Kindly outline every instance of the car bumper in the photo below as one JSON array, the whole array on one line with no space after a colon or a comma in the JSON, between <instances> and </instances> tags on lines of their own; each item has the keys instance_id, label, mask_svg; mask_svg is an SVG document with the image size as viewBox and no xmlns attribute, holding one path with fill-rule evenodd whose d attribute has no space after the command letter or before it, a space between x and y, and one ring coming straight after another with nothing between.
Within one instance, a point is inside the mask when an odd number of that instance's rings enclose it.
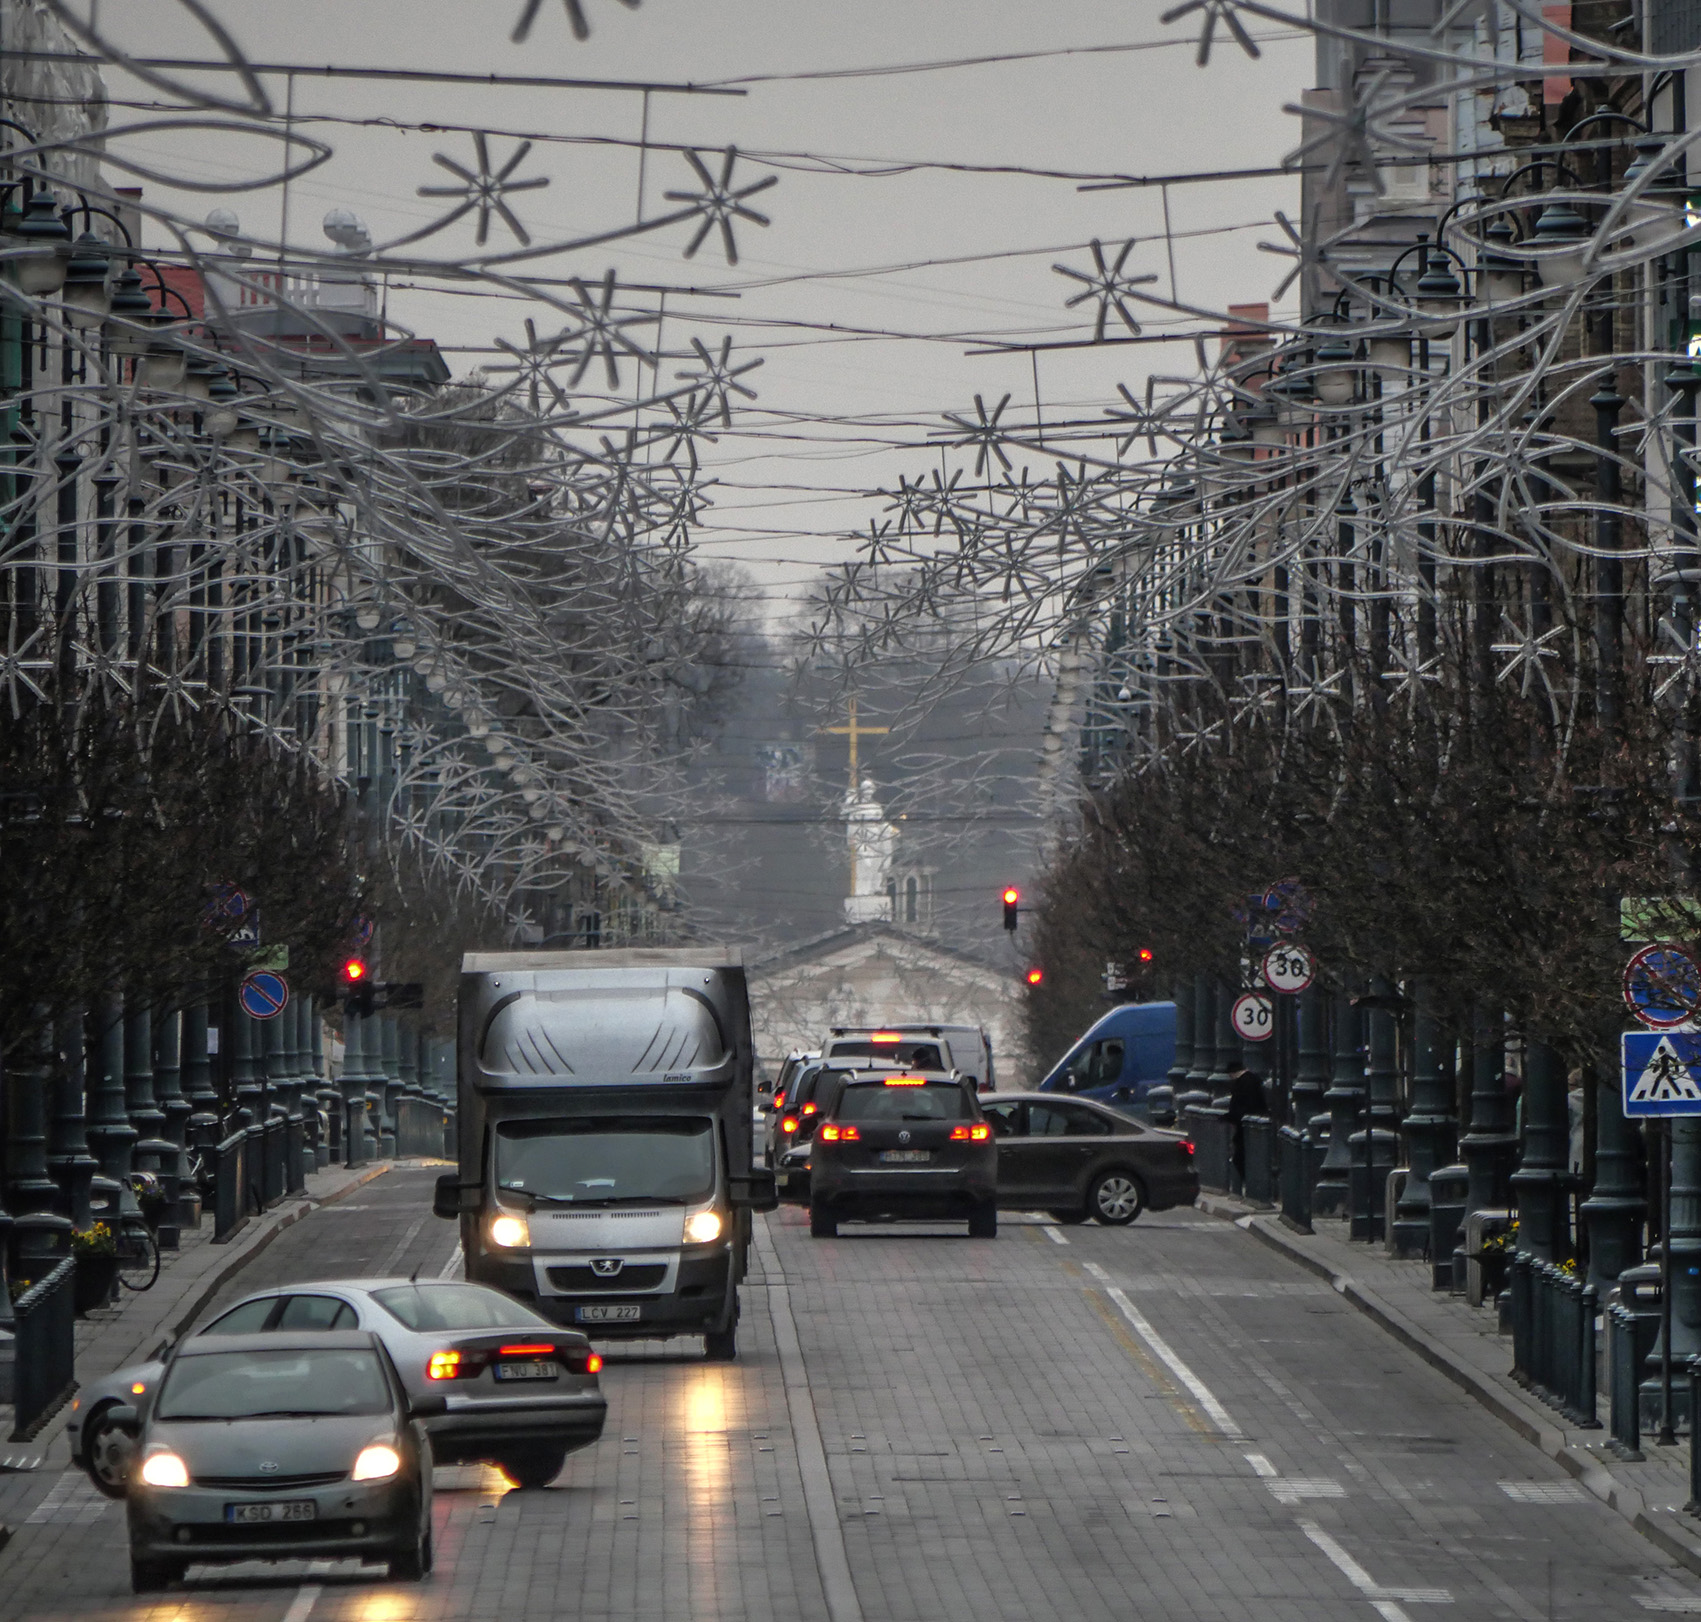
<instances>
[{"instance_id":1,"label":"car bumper","mask_svg":"<svg viewBox=\"0 0 1701 1622\"><path fill-rule=\"evenodd\" d=\"M390 1555L415 1546L420 1518L420 1490L416 1482L406 1480L383 1483L340 1483L322 1488L265 1493L202 1487L158 1489L133 1481L125 1505L132 1558L200 1563L254 1559L335 1558ZM300 1500L313 1500L317 1512L314 1520L255 1525L230 1522L228 1505Z\"/></svg>"},{"instance_id":2,"label":"car bumper","mask_svg":"<svg viewBox=\"0 0 1701 1622\"><path fill-rule=\"evenodd\" d=\"M840 1215L945 1216L962 1219L974 1208L996 1200L995 1177L959 1168L814 1168L813 1174L812 1203Z\"/></svg>"},{"instance_id":3,"label":"car bumper","mask_svg":"<svg viewBox=\"0 0 1701 1622\"><path fill-rule=\"evenodd\" d=\"M645 1339L723 1330L728 1326L733 1307L731 1247L723 1242L705 1257L682 1251L672 1292L663 1293L603 1291L572 1295L539 1293L531 1258L487 1258L478 1265L476 1281L505 1289L557 1324L579 1330L595 1339ZM580 1310L636 1306L637 1318L617 1322L579 1317Z\"/></svg>"},{"instance_id":4,"label":"car bumper","mask_svg":"<svg viewBox=\"0 0 1701 1622\"><path fill-rule=\"evenodd\" d=\"M448 1412L425 1421L437 1461L451 1463L486 1457L505 1447L524 1442L561 1446L572 1452L598 1441L606 1423L607 1399L597 1392L573 1395L500 1400L447 1396Z\"/></svg>"}]
</instances>

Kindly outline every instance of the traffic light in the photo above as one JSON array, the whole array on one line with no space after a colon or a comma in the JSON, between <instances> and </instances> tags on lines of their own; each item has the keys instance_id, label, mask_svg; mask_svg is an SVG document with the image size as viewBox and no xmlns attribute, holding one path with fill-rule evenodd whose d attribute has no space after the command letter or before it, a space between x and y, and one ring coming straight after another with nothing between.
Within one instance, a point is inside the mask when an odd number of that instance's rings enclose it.
<instances>
[{"instance_id":1,"label":"traffic light","mask_svg":"<svg viewBox=\"0 0 1701 1622\"><path fill-rule=\"evenodd\" d=\"M363 959L352 955L343 963L342 974L345 985L352 987L367 980L367 966Z\"/></svg>"},{"instance_id":2,"label":"traffic light","mask_svg":"<svg viewBox=\"0 0 1701 1622\"><path fill-rule=\"evenodd\" d=\"M1026 976L1027 984L1031 987L1037 987L1043 983L1043 971L1040 967L1036 966L1029 969Z\"/></svg>"},{"instance_id":3,"label":"traffic light","mask_svg":"<svg viewBox=\"0 0 1701 1622\"><path fill-rule=\"evenodd\" d=\"M1152 949L1148 947L1143 947L1138 950L1138 960L1143 965L1150 965L1154 960L1154 954Z\"/></svg>"},{"instance_id":4,"label":"traffic light","mask_svg":"<svg viewBox=\"0 0 1701 1622\"><path fill-rule=\"evenodd\" d=\"M358 956L352 954L343 961L341 975L344 991L344 1007L347 1014L369 1017L374 1013L374 996L366 962Z\"/></svg>"},{"instance_id":5,"label":"traffic light","mask_svg":"<svg viewBox=\"0 0 1701 1622\"><path fill-rule=\"evenodd\" d=\"M1003 926L1006 931L1014 932L1018 926L1020 891L1012 886L1005 889L1002 896L1003 908Z\"/></svg>"}]
</instances>

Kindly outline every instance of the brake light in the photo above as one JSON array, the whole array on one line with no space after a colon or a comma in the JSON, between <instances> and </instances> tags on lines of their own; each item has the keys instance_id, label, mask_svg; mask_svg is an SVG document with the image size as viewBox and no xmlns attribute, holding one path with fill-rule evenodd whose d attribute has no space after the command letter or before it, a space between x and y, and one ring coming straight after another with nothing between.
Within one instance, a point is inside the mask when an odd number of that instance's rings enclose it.
<instances>
[{"instance_id":1,"label":"brake light","mask_svg":"<svg viewBox=\"0 0 1701 1622\"><path fill-rule=\"evenodd\" d=\"M788 1116L781 1120L781 1132L788 1134L795 1133L798 1126L798 1122L797 1118Z\"/></svg>"},{"instance_id":2,"label":"brake light","mask_svg":"<svg viewBox=\"0 0 1701 1622\"><path fill-rule=\"evenodd\" d=\"M427 1370L427 1378L434 1380L453 1380L460 1376L462 1357L458 1351L443 1351L431 1354Z\"/></svg>"},{"instance_id":3,"label":"brake light","mask_svg":"<svg viewBox=\"0 0 1701 1622\"><path fill-rule=\"evenodd\" d=\"M557 1350L554 1344L510 1344L499 1347L500 1354L505 1356L512 1355L529 1356L543 1355L554 1356Z\"/></svg>"},{"instance_id":4,"label":"brake light","mask_svg":"<svg viewBox=\"0 0 1701 1622\"><path fill-rule=\"evenodd\" d=\"M854 1125L840 1125L828 1123L822 1126L819 1133L820 1138L826 1142L849 1141L860 1141L860 1129Z\"/></svg>"},{"instance_id":5,"label":"brake light","mask_svg":"<svg viewBox=\"0 0 1701 1622\"><path fill-rule=\"evenodd\" d=\"M1190 1158L1195 1154L1195 1144L1190 1140L1184 1139L1180 1141L1180 1146Z\"/></svg>"},{"instance_id":6,"label":"brake light","mask_svg":"<svg viewBox=\"0 0 1701 1622\"><path fill-rule=\"evenodd\" d=\"M593 1352L587 1356L585 1368L587 1373L594 1374L600 1372L603 1367L604 1361L601 1355Z\"/></svg>"},{"instance_id":7,"label":"brake light","mask_svg":"<svg viewBox=\"0 0 1701 1622\"><path fill-rule=\"evenodd\" d=\"M884 1078L883 1085L888 1086L926 1086L926 1078L914 1076L889 1076Z\"/></svg>"},{"instance_id":8,"label":"brake light","mask_svg":"<svg viewBox=\"0 0 1701 1622\"><path fill-rule=\"evenodd\" d=\"M802 1106L801 1115L806 1116L815 1114L817 1110L816 1104L810 1101Z\"/></svg>"},{"instance_id":9,"label":"brake light","mask_svg":"<svg viewBox=\"0 0 1701 1622\"><path fill-rule=\"evenodd\" d=\"M990 1127L985 1124L954 1126L950 1135L951 1141L985 1141L990 1138Z\"/></svg>"},{"instance_id":10,"label":"brake light","mask_svg":"<svg viewBox=\"0 0 1701 1622\"><path fill-rule=\"evenodd\" d=\"M871 1034L870 1040L877 1044L894 1044L903 1040L900 1032L877 1031Z\"/></svg>"}]
</instances>

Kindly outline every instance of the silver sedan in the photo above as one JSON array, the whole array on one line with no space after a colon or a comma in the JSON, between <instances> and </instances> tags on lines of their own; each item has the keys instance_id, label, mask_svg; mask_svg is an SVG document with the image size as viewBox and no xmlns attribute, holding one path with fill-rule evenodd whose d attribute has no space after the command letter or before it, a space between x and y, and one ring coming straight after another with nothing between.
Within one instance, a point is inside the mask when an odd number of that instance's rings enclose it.
<instances>
[{"instance_id":1,"label":"silver sedan","mask_svg":"<svg viewBox=\"0 0 1701 1622\"><path fill-rule=\"evenodd\" d=\"M323 1280L256 1291L192 1333L226 1335L367 1330L380 1337L413 1400L442 1397L447 1408L425 1421L437 1463L492 1461L520 1487L542 1487L555 1478L569 1453L599 1439L608 1409L597 1378L602 1362L582 1333L557 1326L500 1292L476 1284L396 1279ZM145 1414L173 1344L166 1341L146 1361L116 1372L82 1389L67 1428L72 1457L110 1498L126 1495L134 1437L113 1421L112 1410L127 1405Z\"/></svg>"}]
</instances>

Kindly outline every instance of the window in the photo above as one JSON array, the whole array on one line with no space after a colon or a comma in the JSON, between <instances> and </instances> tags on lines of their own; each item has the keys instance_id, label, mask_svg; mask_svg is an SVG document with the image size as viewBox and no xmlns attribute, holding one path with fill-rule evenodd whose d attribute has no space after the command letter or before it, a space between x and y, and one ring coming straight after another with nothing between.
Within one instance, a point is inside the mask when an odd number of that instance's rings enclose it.
<instances>
[{"instance_id":1,"label":"window","mask_svg":"<svg viewBox=\"0 0 1701 1622\"><path fill-rule=\"evenodd\" d=\"M959 1085L941 1082L915 1086L886 1086L881 1083L858 1083L847 1086L833 1114L836 1120L860 1122L955 1121L969 1118L966 1096Z\"/></svg>"},{"instance_id":2,"label":"window","mask_svg":"<svg viewBox=\"0 0 1701 1622\"><path fill-rule=\"evenodd\" d=\"M528 1328L548 1323L541 1315L495 1291L476 1285L447 1283L400 1286L373 1292L373 1299L408 1329L419 1332Z\"/></svg>"},{"instance_id":3,"label":"window","mask_svg":"<svg viewBox=\"0 0 1701 1622\"><path fill-rule=\"evenodd\" d=\"M1110 1123L1093 1110L1078 1106L1056 1105L1056 1112L1061 1114L1066 1124L1066 1132L1073 1136L1094 1136L1111 1135Z\"/></svg>"},{"instance_id":4,"label":"window","mask_svg":"<svg viewBox=\"0 0 1701 1622\"><path fill-rule=\"evenodd\" d=\"M606 1204L654 1201L680 1204L706 1197L715 1186L715 1152L710 1120L658 1117L582 1118L501 1121L495 1132L495 1169L498 1188L558 1204Z\"/></svg>"},{"instance_id":5,"label":"window","mask_svg":"<svg viewBox=\"0 0 1701 1622\"><path fill-rule=\"evenodd\" d=\"M1019 1122L1019 1112L1022 1107L1018 1104L991 1105L985 1109L986 1118L992 1126L995 1137L1003 1138L1017 1135Z\"/></svg>"},{"instance_id":6,"label":"window","mask_svg":"<svg viewBox=\"0 0 1701 1622\"><path fill-rule=\"evenodd\" d=\"M919 880L913 875L905 880L904 922L913 924L918 921Z\"/></svg>"},{"instance_id":7,"label":"window","mask_svg":"<svg viewBox=\"0 0 1701 1622\"><path fill-rule=\"evenodd\" d=\"M332 1297L316 1295L296 1295L285 1298L282 1312L275 1327L280 1330L331 1330L354 1329L358 1327L357 1315L347 1304Z\"/></svg>"},{"instance_id":8,"label":"window","mask_svg":"<svg viewBox=\"0 0 1701 1622\"><path fill-rule=\"evenodd\" d=\"M1094 1065L1095 1085L1105 1085L1115 1083L1121 1076L1124 1060L1124 1042L1120 1039L1106 1039L1097 1044L1098 1053Z\"/></svg>"},{"instance_id":9,"label":"window","mask_svg":"<svg viewBox=\"0 0 1701 1622\"><path fill-rule=\"evenodd\" d=\"M1029 1125L1028 1136L1033 1137L1059 1137L1070 1134L1069 1116L1061 1106L1050 1104L1029 1103Z\"/></svg>"},{"instance_id":10,"label":"window","mask_svg":"<svg viewBox=\"0 0 1701 1622\"><path fill-rule=\"evenodd\" d=\"M376 1353L368 1348L323 1350L264 1350L181 1356L172 1364L160 1395L158 1413L160 1419L215 1420L268 1416L386 1415L393 1403Z\"/></svg>"},{"instance_id":11,"label":"window","mask_svg":"<svg viewBox=\"0 0 1701 1622\"><path fill-rule=\"evenodd\" d=\"M274 1311L278 1307L280 1298L276 1296L267 1296L242 1303L208 1325L201 1333L223 1335L258 1333L265 1330Z\"/></svg>"}]
</instances>

